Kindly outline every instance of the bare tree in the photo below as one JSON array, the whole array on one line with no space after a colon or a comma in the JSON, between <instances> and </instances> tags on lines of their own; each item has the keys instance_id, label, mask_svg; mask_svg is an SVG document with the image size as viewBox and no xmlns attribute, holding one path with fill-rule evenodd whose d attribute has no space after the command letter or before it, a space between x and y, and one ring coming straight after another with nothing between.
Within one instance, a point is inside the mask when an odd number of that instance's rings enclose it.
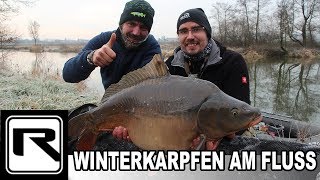
<instances>
[{"instance_id":1,"label":"bare tree","mask_svg":"<svg viewBox=\"0 0 320 180\"><path fill-rule=\"evenodd\" d=\"M30 6L35 2L32 0L0 0L0 20L7 20L12 14L20 12L19 11L21 6Z\"/></svg>"},{"instance_id":2,"label":"bare tree","mask_svg":"<svg viewBox=\"0 0 320 180\"><path fill-rule=\"evenodd\" d=\"M319 24L315 23L318 22L319 22L320 8L320 1L316 1L318 2L316 3L314 9L314 13L310 15L309 22L308 20L307 30L309 34L308 38L309 38L310 42L309 40L311 46L312 46L316 45L316 41L314 37L314 33L319 29ZM313 21L314 20L316 21Z\"/></svg>"},{"instance_id":3,"label":"bare tree","mask_svg":"<svg viewBox=\"0 0 320 180\"><path fill-rule=\"evenodd\" d=\"M40 24L36 21L30 21L28 29L31 36L34 41L34 45L36 46L37 45L37 41L39 37L39 32Z\"/></svg>"},{"instance_id":4,"label":"bare tree","mask_svg":"<svg viewBox=\"0 0 320 180\"><path fill-rule=\"evenodd\" d=\"M32 0L0 0L0 46L1 44L0 49L1 49L8 45L8 44L12 44L16 41L18 37L15 33L16 32L11 31L9 26L5 23L10 20L10 17L14 14L19 12L20 6L28 6L32 5L34 1Z\"/></svg>"},{"instance_id":5,"label":"bare tree","mask_svg":"<svg viewBox=\"0 0 320 180\"><path fill-rule=\"evenodd\" d=\"M310 0L312 1L305 0L301 0L301 4L298 5L300 5L303 17L303 20L301 32L302 36L303 46L306 47L307 43L307 25L310 18L313 14L315 9L315 7L318 2L318 0Z\"/></svg>"},{"instance_id":6,"label":"bare tree","mask_svg":"<svg viewBox=\"0 0 320 180\"><path fill-rule=\"evenodd\" d=\"M260 6L261 8L260 4L260 0L257 0L256 17L257 16L256 20L255 31L255 43L258 43L258 36L259 30L260 16Z\"/></svg>"},{"instance_id":7,"label":"bare tree","mask_svg":"<svg viewBox=\"0 0 320 180\"><path fill-rule=\"evenodd\" d=\"M307 27L308 23L312 20L313 15L315 12L315 10L319 10L320 9L316 9L320 3L319 0L293 0L292 3L292 8L289 19L290 23L290 26L288 34L291 39L295 42L299 43L301 46L306 47L307 45ZM309 27L313 26L311 25L313 24L309 24Z\"/></svg>"},{"instance_id":8,"label":"bare tree","mask_svg":"<svg viewBox=\"0 0 320 180\"><path fill-rule=\"evenodd\" d=\"M249 46L247 45L251 44L252 35L251 34L250 24L249 17L250 19L249 14L250 14L249 7L250 5L249 4L250 0L239 0L240 6L242 6L245 14L245 18L246 22L244 31L245 33L245 38L244 36L245 40L245 46Z\"/></svg>"},{"instance_id":9,"label":"bare tree","mask_svg":"<svg viewBox=\"0 0 320 180\"><path fill-rule=\"evenodd\" d=\"M229 14L232 10L232 6L225 3L217 3L211 7L215 8L213 9L216 11L212 13L216 16L212 16L217 20L218 26L218 28L219 40L225 43L227 42L228 26L228 22Z\"/></svg>"},{"instance_id":10,"label":"bare tree","mask_svg":"<svg viewBox=\"0 0 320 180\"><path fill-rule=\"evenodd\" d=\"M278 5L277 15L278 17L279 28L280 44L281 49L285 52L287 52L286 46L287 37L287 33L289 30L288 20L289 16L288 13L290 5L289 5L287 0L281 0Z\"/></svg>"},{"instance_id":11,"label":"bare tree","mask_svg":"<svg viewBox=\"0 0 320 180\"><path fill-rule=\"evenodd\" d=\"M229 22L228 37L227 37L229 45L234 46L243 46L244 42L244 29L243 24L245 24L243 17L242 19L238 18L234 18L233 20Z\"/></svg>"},{"instance_id":12,"label":"bare tree","mask_svg":"<svg viewBox=\"0 0 320 180\"><path fill-rule=\"evenodd\" d=\"M255 10L256 14L255 29L255 43L258 43L259 39L260 31L260 26L261 26L260 24L262 19L261 15L263 16L262 12L263 8L266 8L268 6L269 0L256 0L256 5Z\"/></svg>"},{"instance_id":13,"label":"bare tree","mask_svg":"<svg viewBox=\"0 0 320 180\"><path fill-rule=\"evenodd\" d=\"M222 25L221 10L221 9L218 4L217 2L216 5L212 5L212 6L214 9L212 12L212 14L215 14L212 16L217 22L217 26L218 26L217 30L219 31L215 32L218 34L217 38L222 41L223 40Z\"/></svg>"},{"instance_id":14,"label":"bare tree","mask_svg":"<svg viewBox=\"0 0 320 180\"><path fill-rule=\"evenodd\" d=\"M253 43L266 44L273 46L277 44L286 52L287 50L287 46L292 45L291 41L298 43L303 47L307 45L316 45L320 31L320 0L280 0L276 3L271 3L274 1L266 0L236 0L237 4L233 4L233 2L225 1L222 3L215 3L212 7L212 18L216 20L214 25L216 28L214 29L218 39L228 45L237 46L249 46Z\"/></svg>"},{"instance_id":15,"label":"bare tree","mask_svg":"<svg viewBox=\"0 0 320 180\"><path fill-rule=\"evenodd\" d=\"M9 51L6 49L9 49L15 46L16 39L18 38L15 34L15 32L10 30L7 26L3 25L3 23L0 23L0 69L2 69L6 67L5 60L9 54Z\"/></svg>"}]
</instances>

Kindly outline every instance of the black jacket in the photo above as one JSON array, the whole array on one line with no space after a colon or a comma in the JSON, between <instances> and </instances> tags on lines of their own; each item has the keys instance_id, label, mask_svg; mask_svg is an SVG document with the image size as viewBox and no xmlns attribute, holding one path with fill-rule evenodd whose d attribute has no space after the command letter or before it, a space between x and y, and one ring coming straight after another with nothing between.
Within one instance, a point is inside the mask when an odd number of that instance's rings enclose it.
<instances>
[{"instance_id":1,"label":"black jacket","mask_svg":"<svg viewBox=\"0 0 320 180\"><path fill-rule=\"evenodd\" d=\"M202 79L207 80L213 83L219 87L222 91L231 96L237 99L241 100L250 104L249 78L247 67L246 63L244 59L239 53L229 50L222 46L219 42L215 41L215 42L220 49L220 55L222 59L218 61L212 62L210 64L211 59L206 60L208 61L207 65L203 67L202 73L200 73L198 77ZM168 67L171 74L173 75L188 76L183 64L177 65L177 63L172 63L174 56L178 57L178 52L182 50L178 47L175 51L174 55L169 57L166 61ZM184 58L181 56L179 61L184 61Z\"/></svg>"}]
</instances>

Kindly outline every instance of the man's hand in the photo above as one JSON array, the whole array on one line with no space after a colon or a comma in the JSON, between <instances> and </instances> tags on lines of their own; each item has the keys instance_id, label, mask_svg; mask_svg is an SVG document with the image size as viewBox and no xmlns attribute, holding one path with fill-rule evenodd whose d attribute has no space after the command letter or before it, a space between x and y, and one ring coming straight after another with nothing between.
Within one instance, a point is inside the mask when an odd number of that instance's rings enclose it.
<instances>
[{"instance_id":1,"label":"man's hand","mask_svg":"<svg viewBox=\"0 0 320 180\"><path fill-rule=\"evenodd\" d=\"M128 130L125 128L121 126L118 127L117 127L113 130L112 134L115 138L120 139L131 141L130 136L129 138Z\"/></svg>"},{"instance_id":2,"label":"man's hand","mask_svg":"<svg viewBox=\"0 0 320 180\"><path fill-rule=\"evenodd\" d=\"M116 40L116 34L114 33L113 32L108 42L100 48L95 51L93 55L92 61L94 65L101 67L104 67L108 65L116 58L116 54L112 49L112 47Z\"/></svg>"},{"instance_id":3,"label":"man's hand","mask_svg":"<svg viewBox=\"0 0 320 180\"><path fill-rule=\"evenodd\" d=\"M220 141L220 140L216 141L206 141L205 148L205 150L215 150L217 147ZM191 149L193 150L197 150L196 149L199 145L201 140L199 135L198 137L193 140L191 145Z\"/></svg>"}]
</instances>

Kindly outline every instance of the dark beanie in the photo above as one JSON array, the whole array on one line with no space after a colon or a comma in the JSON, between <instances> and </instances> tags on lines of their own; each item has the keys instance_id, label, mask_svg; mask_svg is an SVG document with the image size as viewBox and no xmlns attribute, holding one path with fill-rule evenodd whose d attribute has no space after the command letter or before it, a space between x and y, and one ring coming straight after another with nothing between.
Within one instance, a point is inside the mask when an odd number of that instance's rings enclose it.
<instances>
[{"instance_id":1,"label":"dark beanie","mask_svg":"<svg viewBox=\"0 0 320 180\"><path fill-rule=\"evenodd\" d=\"M121 15L119 25L120 25L128 21L137 21L141 22L148 27L148 28L150 32L151 26L152 28L154 13L155 13L154 10L149 3L143 0L131 0L125 4L125 7L122 14Z\"/></svg>"},{"instance_id":2,"label":"dark beanie","mask_svg":"<svg viewBox=\"0 0 320 180\"><path fill-rule=\"evenodd\" d=\"M192 21L204 27L207 33L208 38L210 39L211 37L212 29L207 17L204 12L202 8L194 8L196 9L191 9L187 10L180 15L177 22L177 31L178 31L181 24Z\"/></svg>"}]
</instances>

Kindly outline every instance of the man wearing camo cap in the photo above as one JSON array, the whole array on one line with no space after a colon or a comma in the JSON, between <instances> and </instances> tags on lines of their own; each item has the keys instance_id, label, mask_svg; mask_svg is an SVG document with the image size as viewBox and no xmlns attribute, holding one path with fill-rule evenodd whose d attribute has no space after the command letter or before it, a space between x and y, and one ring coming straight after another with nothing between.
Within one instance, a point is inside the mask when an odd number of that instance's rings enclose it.
<instances>
[{"instance_id":1,"label":"man wearing camo cap","mask_svg":"<svg viewBox=\"0 0 320 180\"><path fill-rule=\"evenodd\" d=\"M121 79L121 77L129 72L142 67L148 63L155 54L161 54L160 46L154 37L150 32L153 23L153 19L155 12L151 5L147 2L143 0L131 0L125 4L125 6L120 18L119 27L113 31L103 32L91 39L77 55L66 62L63 69L63 78L66 82L77 83L88 78L91 73L95 68L100 67L100 71L103 85L106 90L111 84L116 83Z\"/></svg>"}]
</instances>

